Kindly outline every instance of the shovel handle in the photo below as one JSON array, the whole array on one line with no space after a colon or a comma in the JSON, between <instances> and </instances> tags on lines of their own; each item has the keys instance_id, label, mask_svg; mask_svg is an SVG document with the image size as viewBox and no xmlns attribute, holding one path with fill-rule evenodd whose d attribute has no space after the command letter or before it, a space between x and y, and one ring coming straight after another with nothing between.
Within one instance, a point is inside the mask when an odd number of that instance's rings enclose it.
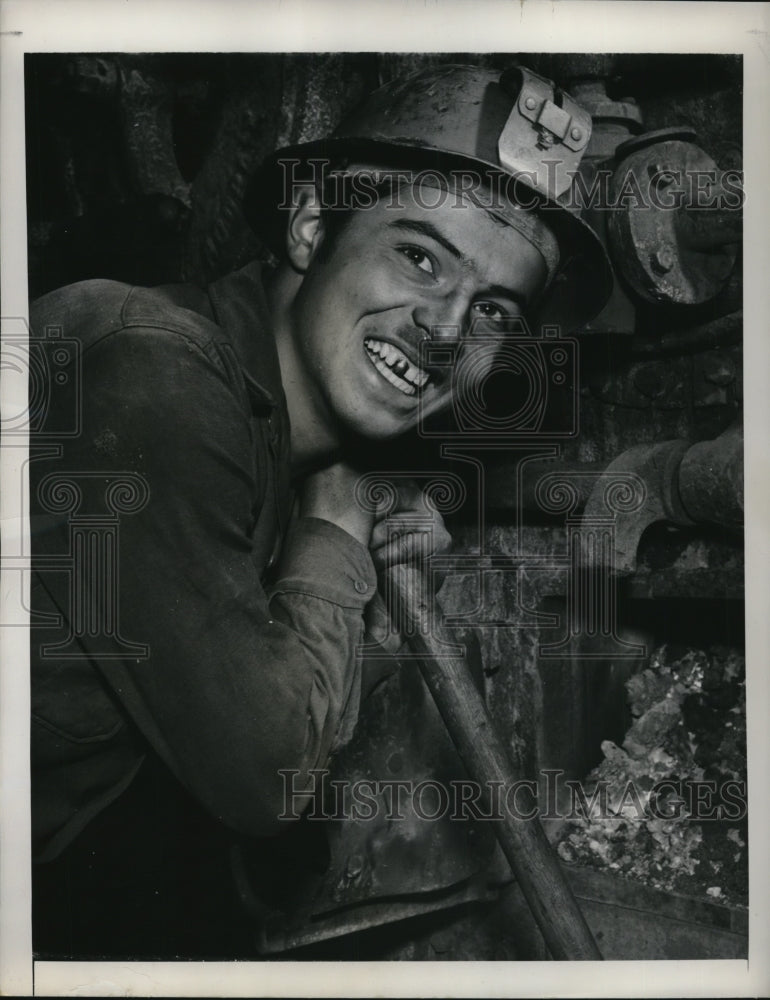
<instances>
[{"instance_id":1,"label":"shovel handle","mask_svg":"<svg viewBox=\"0 0 770 1000\"><path fill-rule=\"evenodd\" d=\"M411 650L419 656L420 670L467 771L482 789L481 800L489 809L491 781L506 789L516 783L517 775L504 745L495 731L485 704L462 658L445 656L444 651L454 638L442 627L440 607L430 593L421 570L413 565L399 564L388 568L387 592L391 607L400 611L400 622L406 626ZM538 819L519 819L507 812L494 823L498 839L553 958L561 960L596 960L602 958L589 928ZM534 816L536 803L528 786L522 785L518 790L531 798L526 811Z\"/></svg>"}]
</instances>

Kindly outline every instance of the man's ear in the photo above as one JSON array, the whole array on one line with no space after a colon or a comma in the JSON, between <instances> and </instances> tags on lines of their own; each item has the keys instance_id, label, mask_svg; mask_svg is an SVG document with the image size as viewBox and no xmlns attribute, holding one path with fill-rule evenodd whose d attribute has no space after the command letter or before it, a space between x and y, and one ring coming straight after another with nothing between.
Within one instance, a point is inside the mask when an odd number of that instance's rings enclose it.
<instances>
[{"instance_id":1,"label":"man's ear","mask_svg":"<svg viewBox=\"0 0 770 1000\"><path fill-rule=\"evenodd\" d=\"M304 273L308 268L322 237L321 214L321 200L316 189L311 183L303 186L294 192L295 203L290 212L286 234L286 246L287 256L293 267L300 273Z\"/></svg>"}]
</instances>

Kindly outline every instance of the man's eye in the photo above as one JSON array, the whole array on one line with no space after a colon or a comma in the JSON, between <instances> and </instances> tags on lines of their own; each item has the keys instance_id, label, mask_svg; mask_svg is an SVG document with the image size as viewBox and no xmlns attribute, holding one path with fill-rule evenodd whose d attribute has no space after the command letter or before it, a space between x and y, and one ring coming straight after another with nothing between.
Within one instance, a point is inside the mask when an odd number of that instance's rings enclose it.
<instances>
[{"instance_id":1,"label":"man's eye","mask_svg":"<svg viewBox=\"0 0 770 1000\"><path fill-rule=\"evenodd\" d=\"M399 248L401 253L409 259L416 267L430 275L434 275L435 272L432 260L426 252L415 246L405 246Z\"/></svg>"},{"instance_id":2,"label":"man's eye","mask_svg":"<svg viewBox=\"0 0 770 1000\"><path fill-rule=\"evenodd\" d=\"M482 318L492 320L500 320L512 314L508 311L504 310L499 306L492 302L487 302L483 301L474 303L473 308L475 315Z\"/></svg>"}]
</instances>

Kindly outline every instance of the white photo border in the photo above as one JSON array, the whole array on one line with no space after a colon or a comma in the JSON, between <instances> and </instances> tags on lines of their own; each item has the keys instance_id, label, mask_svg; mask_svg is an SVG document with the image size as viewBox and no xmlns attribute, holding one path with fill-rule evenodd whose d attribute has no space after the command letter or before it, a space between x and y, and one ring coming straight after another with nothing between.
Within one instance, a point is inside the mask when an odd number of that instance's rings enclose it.
<instances>
[{"instance_id":1,"label":"white photo border","mask_svg":"<svg viewBox=\"0 0 770 1000\"><path fill-rule=\"evenodd\" d=\"M749 697L747 701L750 866L749 961L560 963L406 962L379 963L193 962L32 962L30 915L29 709L27 628L5 626L0 635L0 995L141 996L625 996L760 996L770 994L770 933L766 839L770 825L768 714L770 706L768 567L770 563L770 390L770 338L766 329L770 306L769 182L770 3L669 2L613 2L609 0L261 0L0 0L0 270L3 317L27 317L27 279L23 72L24 52L382 51L740 53L744 56L745 276L746 640ZM18 544L19 490L7 486L19 481L27 451L15 441L0 453L0 524L4 551ZM28 574L4 573L0 584L1 620L27 605L17 588L28 585ZM8 381L0 371L0 407L7 402Z\"/></svg>"}]
</instances>

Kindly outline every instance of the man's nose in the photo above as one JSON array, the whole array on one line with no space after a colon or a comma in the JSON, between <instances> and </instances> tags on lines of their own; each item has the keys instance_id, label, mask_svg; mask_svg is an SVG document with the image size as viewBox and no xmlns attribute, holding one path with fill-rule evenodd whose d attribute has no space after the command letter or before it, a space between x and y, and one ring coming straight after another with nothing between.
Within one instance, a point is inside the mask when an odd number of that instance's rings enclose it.
<instances>
[{"instance_id":1,"label":"man's nose","mask_svg":"<svg viewBox=\"0 0 770 1000\"><path fill-rule=\"evenodd\" d=\"M448 295L422 301L414 308L412 316L414 323L425 332L426 338L433 341L442 341L448 343L459 343L463 335L467 323L468 307L461 295Z\"/></svg>"}]
</instances>

